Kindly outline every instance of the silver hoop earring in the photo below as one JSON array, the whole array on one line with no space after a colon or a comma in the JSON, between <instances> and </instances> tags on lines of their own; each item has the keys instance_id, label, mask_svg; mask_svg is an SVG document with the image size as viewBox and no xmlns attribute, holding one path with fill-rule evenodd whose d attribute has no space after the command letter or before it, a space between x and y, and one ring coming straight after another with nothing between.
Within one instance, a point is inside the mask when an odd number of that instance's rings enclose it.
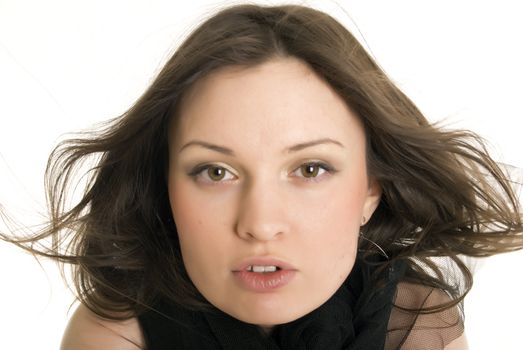
<instances>
[{"instance_id":1,"label":"silver hoop earring","mask_svg":"<svg viewBox=\"0 0 523 350\"><path fill-rule=\"evenodd\" d=\"M360 238L361 238L369 242L374 245L387 260L389 260L389 257L383 249L375 242L365 237L361 231L360 230L360 235L359 233Z\"/></svg>"}]
</instances>

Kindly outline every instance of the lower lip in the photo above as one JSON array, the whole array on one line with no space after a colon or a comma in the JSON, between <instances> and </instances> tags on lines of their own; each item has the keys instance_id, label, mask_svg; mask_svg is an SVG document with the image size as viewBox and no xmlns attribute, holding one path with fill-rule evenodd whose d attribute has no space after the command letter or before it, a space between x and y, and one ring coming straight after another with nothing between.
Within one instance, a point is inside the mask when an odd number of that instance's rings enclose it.
<instances>
[{"instance_id":1,"label":"lower lip","mask_svg":"<svg viewBox=\"0 0 523 350\"><path fill-rule=\"evenodd\" d=\"M260 273L245 271L233 271L234 275L241 286L251 291L258 292L271 292L288 284L295 276L296 270L278 270L278 271L266 273Z\"/></svg>"}]
</instances>

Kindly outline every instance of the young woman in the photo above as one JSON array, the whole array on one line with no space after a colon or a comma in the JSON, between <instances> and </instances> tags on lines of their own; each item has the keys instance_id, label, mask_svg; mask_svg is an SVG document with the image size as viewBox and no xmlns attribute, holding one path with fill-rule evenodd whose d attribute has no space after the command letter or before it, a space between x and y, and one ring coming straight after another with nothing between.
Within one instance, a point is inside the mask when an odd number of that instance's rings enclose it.
<instances>
[{"instance_id":1,"label":"young woman","mask_svg":"<svg viewBox=\"0 0 523 350\"><path fill-rule=\"evenodd\" d=\"M73 264L80 306L71 319L63 339L62 349L112 348L117 349L466 349L461 302L471 286L473 276L458 255L485 256L521 248L523 227L517 199L505 174L486 152L478 135L463 130L447 131L429 123L411 101L386 76L355 39L342 25L326 14L306 7L239 5L220 11L196 29L174 54L142 97L122 116L91 137L68 140L57 147L48 161L48 191L52 216L48 228L27 242L3 233L3 238L35 253ZM77 165L90 156L100 156L84 196L74 208L66 208L64 198ZM69 245L40 251L26 245L50 236Z\"/></svg>"}]
</instances>

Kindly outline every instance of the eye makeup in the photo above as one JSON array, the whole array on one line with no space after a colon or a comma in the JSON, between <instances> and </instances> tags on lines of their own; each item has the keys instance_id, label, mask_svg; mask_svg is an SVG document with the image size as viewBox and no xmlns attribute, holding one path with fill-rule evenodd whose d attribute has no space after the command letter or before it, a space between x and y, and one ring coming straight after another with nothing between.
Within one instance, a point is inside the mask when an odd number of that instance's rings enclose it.
<instances>
[{"instance_id":1,"label":"eye makeup","mask_svg":"<svg viewBox=\"0 0 523 350\"><path fill-rule=\"evenodd\" d=\"M320 182L325 176L332 175L338 171L333 167L324 162L318 161L311 161L304 163L294 170L293 173L302 169L308 169L312 168L317 170L313 170L312 175L313 173L314 177L309 177L303 176L304 181L309 182ZM196 181L201 181L202 173L207 170L207 171L214 169L224 171L221 173L230 172L226 167L220 166L216 164L209 163L196 166L196 167L187 174ZM219 180L215 181L211 179L207 179L202 182L213 184L218 184L224 182ZM320 175L318 177L318 173L321 170L325 171ZM207 175L209 175L208 171Z\"/></svg>"}]
</instances>

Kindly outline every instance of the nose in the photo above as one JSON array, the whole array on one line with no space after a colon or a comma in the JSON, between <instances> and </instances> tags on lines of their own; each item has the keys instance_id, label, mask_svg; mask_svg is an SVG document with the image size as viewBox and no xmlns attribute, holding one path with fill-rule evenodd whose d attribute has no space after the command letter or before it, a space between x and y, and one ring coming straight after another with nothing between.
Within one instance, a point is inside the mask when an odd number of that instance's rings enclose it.
<instances>
[{"instance_id":1,"label":"nose","mask_svg":"<svg viewBox=\"0 0 523 350\"><path fill-rule=\"evenodd\" d=\"M281 238L288 230L289 224L285 218L288 213L282 193L278 190L278 186L270 186L260 184L253 184L248 188L245 189L238 211L236 230L238 236L243 239L253 241L269 241Z\"/></svg>"}]
</instances>

